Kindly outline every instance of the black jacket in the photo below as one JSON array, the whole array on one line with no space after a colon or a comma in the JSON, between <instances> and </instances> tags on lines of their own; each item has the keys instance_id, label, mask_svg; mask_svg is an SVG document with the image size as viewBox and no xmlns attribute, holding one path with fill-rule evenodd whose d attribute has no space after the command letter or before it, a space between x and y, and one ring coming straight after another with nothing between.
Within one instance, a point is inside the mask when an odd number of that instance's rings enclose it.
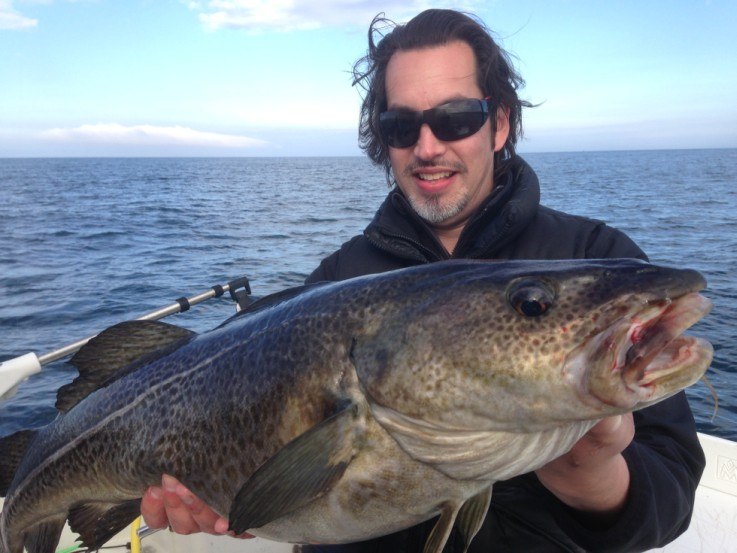
<instances>
[{"instance_id":1,"label":"black jacket","mask_svg":"<svg viewBox=\"0 0 737 553\"><path fill-rule=\"evenodd\" d=\"M632 443L624 452L631 474L630 494L625 508L617 521L606 527L593 525L585 516L567 507L542 486L533 473L494 484L491 508L482 528L470 547L469 552L596 551L628 552L645 550L670 542L687 528L692 512L695 491L705 463L686 395L682 392L671 398L634 414L636 433ZM491 196L462 232L453 257L497 259L557 259L634 257L646 259L645 255L625 234L598 221L559 212L540 205L538 180L531 168L520 157L510 160L508 172L498 178ZM348 241L337 251L324 260L306 281L338 280L446 259L450 257L428 227L411 209L400 191L392 190L363 234ZM434 521L390 536L352 545L308 547L304 551L420 553ZM445 551L461 551L459 540L453 534Z\"/></svg>"}]
</instances>

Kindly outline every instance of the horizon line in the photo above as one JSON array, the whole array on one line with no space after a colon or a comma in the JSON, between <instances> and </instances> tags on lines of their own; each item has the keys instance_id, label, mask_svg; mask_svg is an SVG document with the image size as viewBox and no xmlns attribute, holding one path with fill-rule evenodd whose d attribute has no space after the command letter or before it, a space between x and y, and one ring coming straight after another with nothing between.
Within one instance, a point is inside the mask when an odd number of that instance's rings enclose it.
<instances>
[{"instance_id":1,"label":"horizon line","mask_svg":"<svg viewBox=\"0 0 737 553\"><path fill-rule=\"evenodd\" d=\"M364 154L357 154L293 155L217 155L209 154L195 155L191 154L181 155L174 154L166 155L124 155L24 155L6 156L0 155L0 160L40 159L257 159L280 158L363 158L368 159ZM676 147L621 149L600 149L584 150L580 149L564 150L549 150L517 152L517 155L523 156L529 154L553 154L598 153L674 151L702 151L725 150L737 150L737 146L725 146L723 147L688 147L680 148Z\"/></svg>"}]
</instances>

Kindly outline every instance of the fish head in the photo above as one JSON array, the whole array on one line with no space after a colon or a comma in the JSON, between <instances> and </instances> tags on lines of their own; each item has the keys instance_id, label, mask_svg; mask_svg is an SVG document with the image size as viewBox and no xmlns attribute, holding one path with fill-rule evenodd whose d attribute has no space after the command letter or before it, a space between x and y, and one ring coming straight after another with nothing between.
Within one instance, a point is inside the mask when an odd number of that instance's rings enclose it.
<instances>
[{"instance_id":1,"label":"fish head","mask_svg":"<svg viewBox=\"0 0 737 553\"><path fill-rule=\"evenodd\" d=\"M682 270L639 263L629 270L625 265L605 271L601 283L609 283L613 290L595 292L605 301L576 333L580 344L568 353L563 369L563 376L577 388L581 399L592 407L604 410L629 411L654 404L693 384L704 375L713 358L713 349L709 341L683 333L709 313L712 307L712 302L698 292L707 286L703 276L695 270Z\"/></svg>"},{"instance_id":2,"label":"fish head","mask_svg":"<svg viewBox=\"0 0 737 553\"><path fill-rule=\"evenodd\" d=\"M357 344L352 355L362 384L372 401L412 419L453 429L533 430L571 420L593 419L636 409L668 397L699 379L711 363L712 347L700 338L682 336L682 332L708 313L712 303L697 292L706 286L699 272L657 266L634 259L605 260L478 262L450 262L424 274L398 294L388 294L377 323Z\"/></svg>"}]
</instances>

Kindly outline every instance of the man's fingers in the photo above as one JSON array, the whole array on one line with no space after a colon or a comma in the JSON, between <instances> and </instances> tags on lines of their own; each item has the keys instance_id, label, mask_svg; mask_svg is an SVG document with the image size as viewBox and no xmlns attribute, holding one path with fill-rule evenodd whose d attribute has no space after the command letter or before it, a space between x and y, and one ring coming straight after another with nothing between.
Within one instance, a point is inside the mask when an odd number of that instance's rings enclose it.
<instances>
[{"instance_id":1,"label":"man's fingers","mask_svg":"<svg viewBox=\"0 0 737 553\"><path fill-rule=\"evenodd\" d=\"M216 533L221 534L228 534L229 522L223 518L219 518L214 525L214 529Z\"/></svg>"},{"instance_id":2,"label":"man's fingers","mask_svg":"<svg viewBox=\"0 0 737 553\"><path fill-rule=\"evenodd\" d=\"M145 493L142 499L141 506L141 514L146 524L151 528L165 528L168 524L168 520L163 499L163 491L161 487L151 486Z\"/></svg>"},{"instance_id":3,"label":"man's fingers","mask_svg":"<svg viewBox=\"0 0 737 553\"><path fill-rule=\"evenodd\" d=\"M171 490L164 488L164 503L167 515L169 528L176 533L186 535L196 532L197 526L188 510L177 494Z\"/></svg>"},{"instance_id":4,"label":"man's fingers","mask_svg":"<svg viewBox=\"0 0 737 553\"><path fill-rule=\"evenodd\" d=\"M192 520L199 530L212 534L219 533L215 524L221 517L215 512L203 501L193 494L185 487L180 483L176 490L177 495L186 509Z\"/></svg>"},{"instance_id":5,"label":"man's fingers","mask_svg":"<svg viewBox=\"0 0 737 553\"><path fill-rule=\"evenodd\" d=\"M240 539L250 539L255 538L255 536L246 532L242 534L236 536L234 532L228 530L229 526L229 523L227 519L220 517L214 524L215 533L220 534L226 534L232 537Z\"/></svg>"},{"instance_id":6,"label":"man's fingers","mask_svg":"<svg viewBox=\"0 0 737 553\"><path fill-rule=\"evenodd\" d=\"M141 513L147 525L152 528L158 528L169 527L173 532L185 535L202 531L211 534L221 534L234 535L228 529L228 521L220 516L203 501L191 492L176 479L164 474L161 487L154 486L149 488L144 495L141 505ZM245 533L238 538L251 538L255 536Z\"/></svg>"},{"instance_id":7,"label":"man's fingers","mask_svg":"<svg viewBox=\"0 0 737 553\"><path fill-rule=\"evenodd\" d=\"M171 491L176 494L180 502L170 514L179 519L177 523L172 522L172 530L182 529L184 533L192 528L192 532L202 531L211 534L234 535L228 529L229 525L227 520L221 517L208 505L179 482L173 479L167 481ZM250 533L238 537L251 538Z\"/></svg>"}]
</instances>

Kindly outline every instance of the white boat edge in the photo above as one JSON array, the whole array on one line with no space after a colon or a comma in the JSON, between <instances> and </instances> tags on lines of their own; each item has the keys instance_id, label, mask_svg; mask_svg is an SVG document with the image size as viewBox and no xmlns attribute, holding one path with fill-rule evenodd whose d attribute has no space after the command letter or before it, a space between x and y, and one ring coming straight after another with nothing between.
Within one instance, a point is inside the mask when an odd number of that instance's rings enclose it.
<instances>
[{"instance_id":1,"label":"white boat edge","mask_svg":"<svg viewBox=\"0 0 737 553\"><path fill-rule=\"evenodd\" d=\"M672 553L725 553L737 551L737 442L705 434L699 433L699 438L706 456L706 466L696 494L695 508L691 523L687 531L672 543L664 547L652 551Z\"/></svg>"},{"instance_id":2,"label":"white boat edge","mask_svg":"<svg viewBox=\"0 0 737 553\"><path fill-rule=\"evenodd\" d=\"M699 433L699 438L706 454L706 468L697 492L694 515L688 530L674 542L652 552L685 553L707 552L714 553L725 553L737 550L737 484L737 442ZM258 538L246 540L200 534L182 536L166 531L159 531L143 539L141 550L147 553L292 553L294 545L272 542ZM116 545L130 552L131 532L130 527L118 535L106 545ZM75 544L76 537L66 526L57 551L69 548Z\"/></svg>"}]
</instances>

